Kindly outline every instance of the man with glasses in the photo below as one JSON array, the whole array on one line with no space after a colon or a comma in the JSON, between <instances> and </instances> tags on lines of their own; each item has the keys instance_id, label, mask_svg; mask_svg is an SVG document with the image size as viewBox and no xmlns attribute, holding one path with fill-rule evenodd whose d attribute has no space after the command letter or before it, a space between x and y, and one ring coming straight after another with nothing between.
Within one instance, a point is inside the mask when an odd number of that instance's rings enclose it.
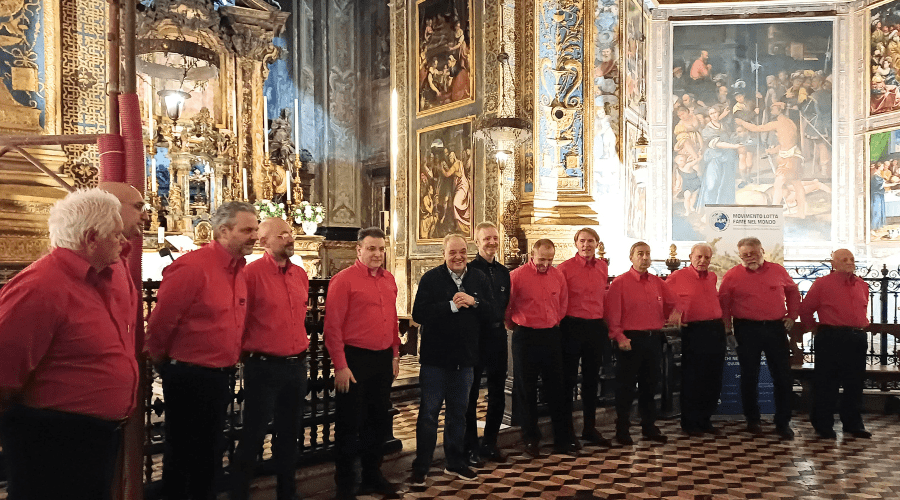
<instances>
[{"instance_id":1,"label":"man with glasses","mask_svg":"<svg viewBox=\"0 0 900 500\"><path fill-rule=\"evenodd\" d=\"M792 383L788 333L798 314L801 299L798 288L782 265L764 261L764 251L760 241L752 236L740 240L737 246L742 265L733 267L724 275L719 292L720 300L726 331L729 335L733 333L738 344L737 351L740 368L742 403L748 431L754 434L762 432L757 390L762 352L765 353L774 388L776 433L784 440L794 440L794 431L790 428Z\"/></svg>"},{"instance_id":2,"label":"man with glasses","mask_svg":"<svg viewBox=\"0 0 900 500\"><path fill-rule=\"evenodd\" d=\"M277 477L276 494L278 500L294 500L295 496L295 476L300 428L308 378L307 350L309 343L305 326L309 285L305 269L289 261L294 252L294 239L291 226L281 218L271 217L259 224L259 243L265 250L263 257L247 265L248 313L242 346L245 398L241 439L235 453L233 472L234 480L231 500L246 500L256 467L256 460L269 426L274 416L274 430L272 442L273 460Z\"/></svg>"},{"instance_id":3,"label":"man with glasses","mask_svg":"<svg viewBox=\"0 0 900 500\"><path fill-rule=\"evenodd\" d=\"M466 481L475 479L478 475L468 466L464 452L465 416L473 375L473 367L478 359L478 342L482 325L492 317L491 290L487 278L481 271L467 266L467 241L459 234L449 234L444 238L443 247L445 263L426 272L420 280L412 311L413 320L420 324L420 369L421 401L416 428L416 457L410 484L423 485L431 464L437 436L438 419L442 406L446 405L443 442L446 462L445 473L456 476Z\"/></svg>"}]
</instances>

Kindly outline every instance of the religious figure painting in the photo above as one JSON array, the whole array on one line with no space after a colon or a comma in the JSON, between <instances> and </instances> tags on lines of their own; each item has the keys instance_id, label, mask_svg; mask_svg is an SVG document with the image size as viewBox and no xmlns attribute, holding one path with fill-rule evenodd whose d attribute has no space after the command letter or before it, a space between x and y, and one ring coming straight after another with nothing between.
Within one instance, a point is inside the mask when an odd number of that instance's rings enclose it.
<instances>
[{"instance_id":1,"label":"religious figure painting","mask_svg":"<svg viewBox=\"0 0 900 500\"><path fill-rule=\"evenodd\" d=\"M900 129L871 133L868 138L869 150L869 162L867 168L869 203L868 221L869 225L869 242L879 242L900 241Z\"/></svg>"},{"instance_id":2,"label":"religious figure painting","mask_svg":"<svg viewBox=\"0 0 900 500\"><path fill-rule=\"evenodd\" d=\"M419 130L417 146L418 156L417 209L417 242L440 241L446 234L457 233L467 237L472 236L472 229L474 193L474 150L473 131L474 117L470 116Z\"/></svg>"},{"instance_id":3,"label":"religious figure painting","mask_svg":"<svg viewBox=\"0 0 900 500\"><path fill-rule=\"evenodd\" d=\"M871 59L869 66L870 115L875 115L900 110L900 93L897 74L900 69L900 0L893 0L870 9L870 25L869 52Z\"/></svg>"},{"instance_id":4,"label":"religious figure painting","mask_svg":"<svg viewBox=\"0 0 900 500\"><path fill-rule=\"evenodd\" d=\"M706 207L713 205L782 205L786 217L784 241L827 241L831 240L832 182L832 69L833 27L830 21L767 23L739 22L697 25L677 24L673 27L672 117L671 148L672 239L682 241L701 241Z\"/></svg>"},{"instance_id":5,"label":"religious figure painting","mask_svg":"<svg viewBox=\"0 0 900 500\"><path fill-rule=\"evenodd\" d=\"M471 10L470 0L419 0L417 4L418 76L418 89L417 110L420 115L428 114L474 102L474 84L475 52L472 47L471 28Z\"/></svg>"},{"instance_id":6,"label":"religious figure painting","mask_svg":"<svg viewBox=\"0 0 900 500\"><path fill-rule=\"evenodd\" d=\"M637 0L628 0L627 5L627 14L625 18L626 26L625 31L626 35L624 55L624 98L627 107L637 113L642 119L646 119L639 108L639 103L644 93L644 89L646 70L646 43L645 27L649 24L646 20L641 3Z\"/></svg>"}]
</instances>

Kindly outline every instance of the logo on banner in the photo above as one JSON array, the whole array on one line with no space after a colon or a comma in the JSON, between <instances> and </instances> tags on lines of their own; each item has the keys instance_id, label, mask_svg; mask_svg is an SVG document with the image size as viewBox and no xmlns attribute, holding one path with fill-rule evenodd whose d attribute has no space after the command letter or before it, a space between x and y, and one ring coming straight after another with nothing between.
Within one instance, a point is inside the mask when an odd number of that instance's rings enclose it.
<instances>
[{"instance_id":1,"label":"logo on banner","mask_svg":"<svg viewBox=\"0 0 900 500\"><path fill-rule=\"evenodd\" d=\"M710 222L713 228L714 228L718 231L724 231L728 228L730 221L728 215L722 212L714 212L710 218Z\"/></svg>"}]
</instances>

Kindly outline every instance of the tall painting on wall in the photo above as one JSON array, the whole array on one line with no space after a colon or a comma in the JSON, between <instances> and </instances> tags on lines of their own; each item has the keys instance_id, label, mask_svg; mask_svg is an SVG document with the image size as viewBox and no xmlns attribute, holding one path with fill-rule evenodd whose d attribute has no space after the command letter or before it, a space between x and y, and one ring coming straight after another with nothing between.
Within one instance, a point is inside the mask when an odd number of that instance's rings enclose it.
<instances>
[{"instance_id":1,"label":"tall painting on wall","mask_svg":"<svg viewBox=\"0 0 900 500\"><path fill-rule=\"evenodd\" d=\"M416 197L417 201L417 242L434 242L442 240L445 235L455 233L468 237L472 236L472 229L474 194L474 144L473 135L474 115L464 118L443 123L419 130L417 140L417 163L418 177Z\"/></svg>"},{"instance_id":2,"label":"tall painting on wall","mask_svg":"<svg viewBox=\"0 0 900 500\"><path fill-rule=\"evenodd\" d=\"M900 242L900 128L886 131L871 133L868 138L869 152L869 159L867 175L868 179L868 212L869 242Z\"/></svg>"},{"instance_id":3,"label":"tall painting on wall","mask_svg":"<svg viewBox=\"0 0 900 500\"><path fill-rule=\"evenodd\" d=\"M673 239L683 241L702 240L704 206L720 204L759 205L783 205L785 217L785 241L831 241L832 207L832 172L831 163L833 130L832 109L833 26L831 21L768 23L742 21L715 23L673 25L673 49L671 158Z\"/></svg>"},{"instance_id":4,"label":"tall painting on wall","mask_svg":"<svg viewBox=\"0 0 900 500\"><path fill-rule=\"evenodd\" d=\"M893 0L869 9L869 15L870 25L869 52L871 59L869 67L870 114L874 115L891 112L900 109L900 85L896 76L900 70L900 0Z\"/></svg>"},{"instance_id":5,"label":"tall painting on wall","mask_svg":"<svg viewBox=\"0 0 900 500\"><path fill-rule=\"evenodd\" d=\"M638 164L635 145L640 133L638 127L633 123L625 121L625 161L623 167L625 177L626 195L626 233L628 237L638 239L646 239L647 197L648 164L646 160Z\"/></svg>"},{"instance_id":6,"label":"tall painting on wall","mask_svg":"<svg viewBox=\"0 0 900 500\"><path fill-rule=\"evenodd\" d=\"M625 18L626 25L625 30L626 35L624 55L624 95L626 107L637 113L640 118L645 119L639 105L640 99L644 97L646 68L646 40L645 27L649 25L640 0L627 0L627 14Z\"/></svg>"},{"instance_id":7,"label":"tall painting on wall","mask_svg":"<svg viewBox=\"0 0 900 500\"><path fill-rule=\"evenodd\" d=\"M475 51L472 45L471 30L471 10L470 0L418 0L417 5L417 62L418 76L417 111L419 115L428 114L474 102L475 76Z\"/></svg>"}]
</instances>

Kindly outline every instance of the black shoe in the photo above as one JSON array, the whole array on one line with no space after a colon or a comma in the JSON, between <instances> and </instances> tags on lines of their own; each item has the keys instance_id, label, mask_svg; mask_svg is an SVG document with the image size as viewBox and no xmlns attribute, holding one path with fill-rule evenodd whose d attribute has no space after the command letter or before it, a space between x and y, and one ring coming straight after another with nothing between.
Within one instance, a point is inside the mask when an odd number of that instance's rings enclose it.
<instances>
[{"instance_id":1,"label":"black shoe","mask_svg":"<svg viewBox=\"0 0 900 500\"><path fill-rule=\"evenodd\" d=\"M408 480L408 485L420 487L421 486L425 486L426 482L426 472L413 471Z\"/></svg>"},{"instance_id":2,"label":"black shoe","mask_svg":"<svg viewBox=\"0 0 900 500\"><path fill-rule=\"evenodd\" d=\"M486 445L482 445L479 450L479 456L489 461L497 463L504 463L506 459L505 455L495 446Z\"/></svg>"},{"instance_id":3,"label":"black shoe","mask_svg":"<svg viewBox=\"0 0 900 500\"><path fill-rule=\"evenodd\" d=\"M465 457L466 464L470 467L476 468L480 468L484 467L484 463L479 455L478 451L472 451L466 452Z\"/></svg>"},{"instance_id":4,"label":"black shoe","mask_svg":"<svg viewBox=\"0 0 900 500\"><path fill-rule=\"evenodd\" d=\"M597 446L608 447L612 444L610 440L603 437L600 432L595 429L591 428L584 431L584 432L580 438L590 445Z\"/></svg>"},{"instance_id":5,"label":"black shoe","mask_svg":"<svg viewBox=\"0 0 900 500\"><path fill-rule=\"evenodd\" d=\"M524 453L532 458L539 458L541 457L539 445L537 442L525 442Z\"/></svg>"},{"instance_id":6,"label":"black shoe","mask_svg":"<svg viewBox=\"0 0 900 500\"><path fill-rule=\"evenodd\" d=\"M832 429L825 428L821 429L816 428L815 431L819 438L826 439L836 439L836 432Z\"/></svg>"},{"instance_id":7,"label":"black shoe","mask_svg":"<svg viewBox=\"0 0 900 500\"><path fill-rule=\"evenodd\" d=\"M647 427L642 430L642 435L649 440L661 443L666 443L668 440L667 436L663 435L660 430L657 426L653 425L654 426Z\"/></svg>"},{"instance_id":8,"label":"black shoe","mask_svg":"<svg viewBox=\"0 0 900 500\"><path fill-rule=\"evenodd\" d=\"M461 466L459 467L447 467L444 471L446 474L453 475L465 481L472 481L477 478L477 474L473 470L466 466Z\"/></svg>"},{"instance_id":9,"label":"black shoe","mask_svg":"<svg viewBox=\"0 0 900 500\"><path fill-rule=\"evenodd\" d=\"M575 456L578 454L578 450L570 443L568 444L554 445L553 449L553 453L559 455L564 455Z\"/></svg>"},{"instance_id":10,"label":"black shoe","mask_svg":"<svg viewBox=\"0 0 900 500\"><path fill-rule=\"evenodd\" d=\"M573 438L573 439L570 444L571 449L577 452L582 450L583 447L579 440Z\"/></svg>"},{"instance_id":11,"label":"black shoe","mask_svg":"<svg viewBox=\"0 0 900 500\"><path fill-rule=\"evenodd\" d=\"M621 430L616 432L615 440L620 444L628 446L634 444L634 441L627 430Z\"/></svg>"},{"instance_id":12,"label":"black shoe","mask_svg":"<svg viewBox=\"0 0 900 500\"><path fill-rule=\"evenodd\" d=\"M710 424L705 425L702 429L703 432L711 435L721 435L722 431L714 426L710 423Z\"/></svg>"},{"instance_id":13,"label":"black shoe","mask_svg":"<svg viewBox=\"0 0 900 500\"><path fill-rule=\"evenodd\" d=\"M335 500L356 500L357 498L356 494L352 488L337 488L336 493Z\"/></svg>"},{"instance_id":14,"label":"black shoe","mask_svg":"<svg viewBox=\"0 0 900 500\"><path fill-rule=\"evenodd\" d=\"M858 429L850 431L851 430L843 430L846 435L848 433L854 437L862 439L869 439L872 437L872 433L862 428L863 429Z\"/></svg>"},{"instance_id":15,"label":"black shoe","mask_svg":"<svg viewBox=\"0 0 900 500\"><path fill-rule=\"evenodd\" d=\"M782 440L793 440L795 436L794 432L788 424L784 425L780 425L776 426L776 433L780 436Z\"/></svg>"},{"instance_id":16,"label":"black shoe","mask_svg":"<svg viewBox=\"0 0 900 500\"><path fill-rule=\"evenodd\" d=\"M682 428L683 432L689 436L694 437L700 437L704 435L704 431L696 427L684 426Z\"/></svg>"},{"instance_id":17,"label":"black shoe","mask_svg":"<svg viewBox=\"0 0 900 500\"><path fill-rule=\"evenodd\" d=\"M751 433L752 434L760 434L762 433L762 429L761 425L759 421L748 421L747 424L747 431Z\"/></svg>"},{"instance_id":18,"label":"black shoe","mask_svg":"<svg viewBox=\"0 0 900 500\"><path fill-rule=\"evenodd\" d=\"M379 475L371 478L363 479L358 490L357 495L366 495L374 493L388 496L397 493L399 488L397 484L389 482L380 473Z\"/></svg>"}]
</instances>

